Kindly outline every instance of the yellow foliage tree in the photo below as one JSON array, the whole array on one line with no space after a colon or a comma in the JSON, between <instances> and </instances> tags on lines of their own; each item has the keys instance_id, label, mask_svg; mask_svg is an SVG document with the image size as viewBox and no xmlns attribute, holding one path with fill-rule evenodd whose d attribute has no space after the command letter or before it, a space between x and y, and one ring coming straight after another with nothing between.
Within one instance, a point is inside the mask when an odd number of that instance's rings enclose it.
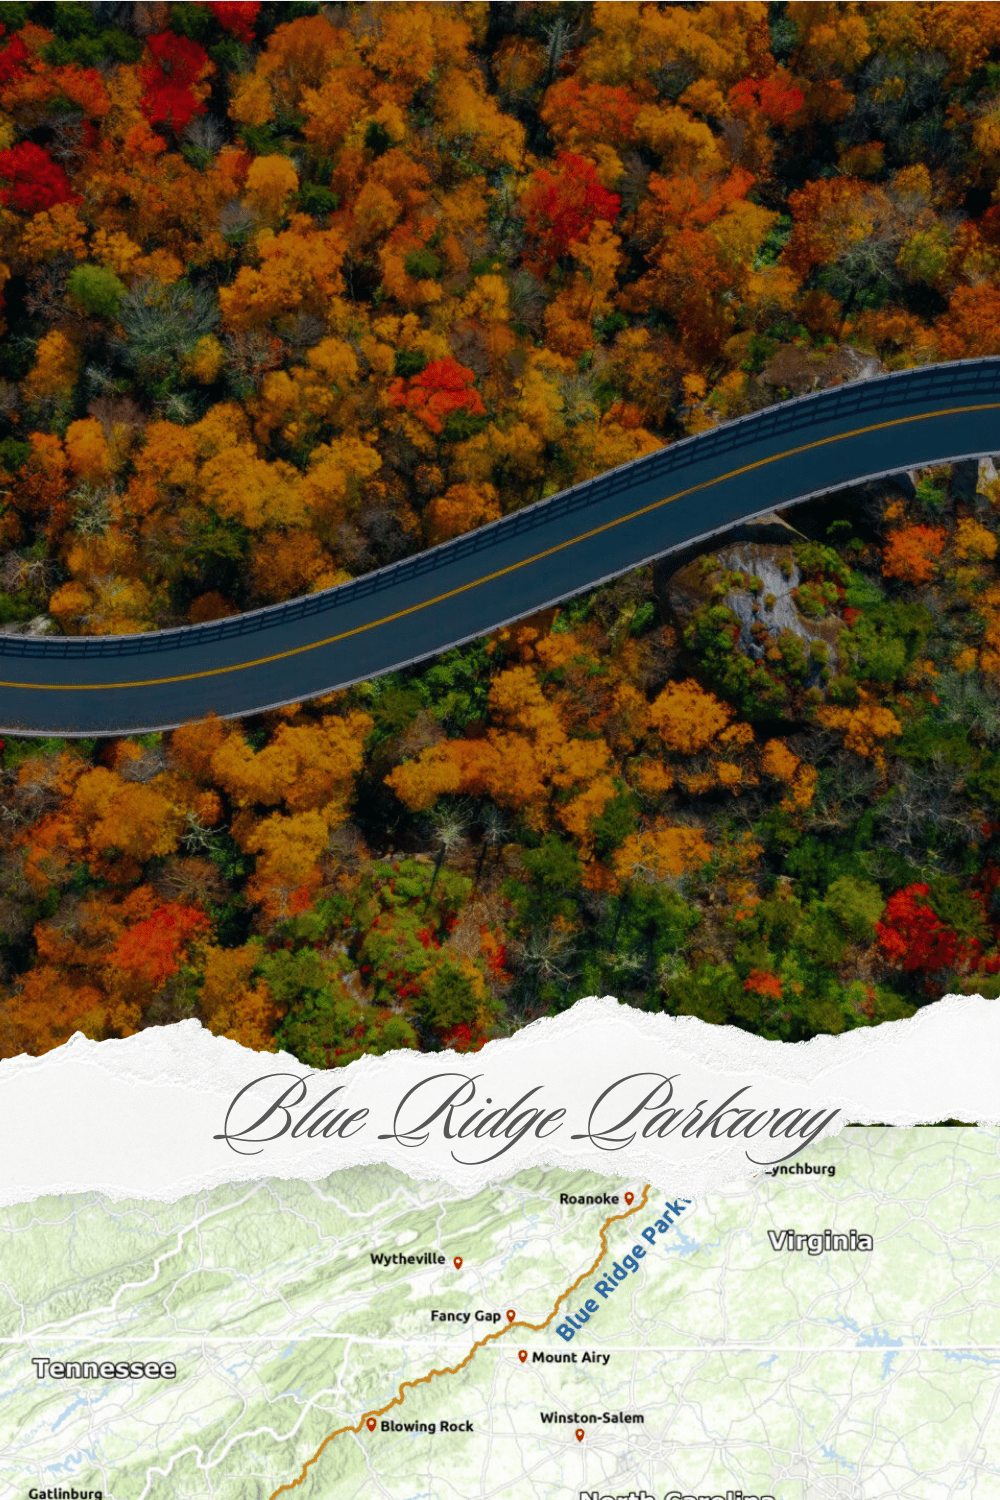
<instances>
[{"instance_id":1,"label":"yellow foliage tree","mask_svg":"<svg viewBox=\"0 0 1000 1500\"><path fill-rule=\"evenodd\" d=\"M86 226L81 217L78 204L64 201L33 215L23 228L20 245L20 254L31 263L49 261L60 255L69 255L78 260L87 259Z\"/></svg>"},{"instance_id":2,"label":"yellow foliage tree","mask_svg":"<svg viewBox=\"0 0 1000 1500\"><path fill-rule=\"evenodd\" d=\"M501 518L498 495L492 485L457 484L452 486L442 495L431 501L425 512L425 528L428 541L434 545Z\"/></svg>"},{"instance_id":3,"label":"yellow foliage tree","mask_svg":"<svg viewBox=\"0 0 1000 1500\"><path fill-rule=\"evenodd\" d=\"M208 1028L214 1034L227 1037L253 1050L273 1052L276 1048L273 1032L283 1012L275 1003L265 981L250 981L250 974L262 955L257 944L247 944L240 948L224 949L213 944L206 947L203 960L203 978L199 997L202 1015Z\"/></svg>"},{"instance_id":4,"label":"yellow foliage tree","mask_svg":"<svg viewBox=\"0 0 1000 1500\"><path fill-rule=\"evenodd\" d=\"M51 399L64 400L70 395L76 382L79 366L79 353L67 335L58 329L52 329L41 338L37 346L34 363L23 383L23 389L29 400Z\"/></svg>"},{"instance_id":5,"label":"yellow foliage tree","mask_svg":"<svg viewBox=\"0 0 1000 1500\"><path fill-rule=\"evenodd\" d=\"M657 880L677 878L705 863L711 858L712 850L700 829L672 825L657 821L645 830L628 836L614 855L613 863L616 874L621 878L633 878L638 874Z\"/></svg>"},{"instance_id":6,"label":"yellow foliage tree","mask_svg":"<svg viewBox=\"0 0 1000 1500\"><path fill-rule=\"evenodd\" d=\"M83 839L87 858L93 873L121 884L132 884L145 860L174 852L178 844L183 826L183 811L154 785L123 781L117 774L101 766L85 772L78 780L69 803L69 814Z\"/></svg>"},{"instance_id":7,"label":"yellow foliage tree","mask_svg":"<svg viewBox=\"0 0 1000 1500\"><path fill-rule=\"evenodd\" d=\"M306 517L297 482L297 471L282 459L272 463L258 457L251 443L243 443L210 457L202 467L199 477L201 498L222 518L239 522L252 531L275 525L295 526L305 524Z\"/></svg>"},{"instance_id":8,"label":"yellow foliage tree","mask_svg":"<svg viewBox=\"0 0 1000 1500\"><path fill-rule=\"evenodd\" d=\"M650 722L668 749L678 754L691 755L706 750L732 719L732 710L713 694L703 689L691 678L682 682L670 683L650 706Z\"/></svg>"},{"instance_id":9,"label":"yellow foliage tree","mask_svg":"<svg viewBox=\"0 0 1000 1500\"><path fill-rule=\"evenodd\" d=\"M349 35L344 28L334 27L323 14L294 19L272 31L252 73L244 74L236 81L229 113L236 122L260 127L273 119L276 107L284 112L295 112L300 108L308 91L318 88L337 59L352 51Z\"/></svg>"},{"instance_id":10,"label":"yellow foliage tree","mask_svg":"<svg viewBox=\"0 0 1000 1500\"><path fill-rule=\"evenodd\" d=\"M556 705L547 699L533 667L526 664L508 668L495 677L490 690L490 712L494 721L484 739L455 740L426 748L419 756L396 767L385 781L412 810L428 809L442 793L491 796L499 805L518 809L535 827L544 828L552 817L581 843L585 857L589 857L593 824L617 792L609 747L602 737L585 738L568 735Z\"/></svg>"},{"instance_id":11,"label":"yellow foliage tree","mask_svg":"<svg viewBox=\"0 0 1000 1500\"><path fill-rule=\"evenodd\" d=\"M955 555L962 560L983 561L991 561L996 557L998 548L997 536L972 517L962 517L957 521L954 544Z\"/></svg>"},{"instance_id":12,"label":"yellow foliage tree","mask_svg":"<svg viewBox=\"0 0 1000 1500\"><path fill-rule=\"evenodd\" d=\"M346 434L325 444L318 444L311 450L307 469L298 482L298 497L319 536L327 541L363 494L364 484L381 469L382 459L374 444L360 437Z\"/></svg>"},{"instance_id":13,"label":"yellow foliage tree","mask_svg":"<svg viewBox=\"0 0 1000 1500\"><path fill-rule=\"evenodd\" d=\"M458 147L482 167L495 171L499 165L515 170L521 164L525 147L525 129L517 120L501 111L496 102L483 88L478 72L466 65L443 71L436 91L435 110L438 131L443 141L454 148Z\"/></svg>"},{"instance_id":14,"label":"yellow foliage tree","mask_svg":"<svg viewBox=\"0 0 1000 1500\"><path fill-rule=\"evenodd\" d=\"M237 806L285 804L291 811L322 810L330 828L347 816L353 792L354 780L363 763L365 739L373 724L369 716L356 710L346 716L330 715L315 723L299 726L281 724L269 745L255 753L240 734L233 733L223 738L214 752L210 763L213 780L230 794Z\"/></svg>"},{"instance_id":15,"label":"yellow foliage tree","mask_svg":"<svg viewBox=\"0 0 1000 1500\"><path fill-rule=\"evenodd\" d=\"M251 405L255 418L255 435L265 444L277 428L290 443L303 439L319 424L333 420L358 379L358 361L350 345L342 338L328 337L308 351L306 364L271 372L265 376L260 397ZM350 416L349 406L342 415Z\"/></svg>"},{"instance_id":16,"label":"yellow foliage tree","mask_svg":"<svg viewBox=\"0 0 1000 1500\"><path fill-rule=\"evenodd\" d=\"M260 905L267 921L277 921L309 907L322 880L319 862L327 846L330 830L328 819L316 810L287 815L274 814L255 824L240 840L242 848L258 855L255 872L247 886L247 894L252 901Z\"/></svg>"},{"instance_id":17,"label":"yellow foliage tree","mask_svg":"<svg viewBox=\"0 0 1000 1500\"><path fill-rule=\"evenodd\" d=\"M226 359L226 352L220 341L212 333L201 337L195 344L186 362L186 369L190 376L201 384L210 385L218 378Z\"/></svg>"},{"instance_id":18,"label":"yellow foliage tree","mask_svg":"<svg viewBox=\"0 0 1000 1500\"><path fill-rule=\"evenodd\" d=\"M227 328L237 331L263 327L278 316L299 311L329 316L344 286L341 268L347 245L340 230L318 230L309 216L297 214L292 217L288 228L277 234L266 230L257 237L256 246L259 266L242 266L232 286L219 288L219 301Z\"/></svg>"},{"instance_id":19,"label":"yellow foliage tree","mask_svg":"<svg viewBox=\"0 0 1000 1500\"><path fill-rule=\"evenodd\" d=\"M800 764L799 758L780 739L771 739L765 745L761 754L761 766L766 776L788 783L792 780Z\"/></svg>"},{"instance_id":20,"label":"yellow foliage tree","mask_svg":"<svg viewBox=\"0 0 1000 1500\"><path fill-rule=\"evenodd\" d=\"M247 172L245 184L245 201L266 225L276 228L285 216L288 203L299 187L299 177L294 165L288 157L280 154L255 156Z\"/></svg>"},{"instance_id":21,"label":"yellow foliage tree","mask_svg":"<svg viewBox=\"0 0 1000 1500\"><path fill-rule=\"evenodd\" d=\"M66 432L65 444L67 457L71 468L78 477L93 485L98 485L110 476L112 469L112 458L101 423L94 418L87 418L71 423Z\"/></svg>"},{"instance_id":22,"label":"yellow foliage tree","mask_svg":"<svg viewBox=\"0 0 1000 1500\"><path fill-rule=\"evenodd\" d=\"M877 703L868 691L861 689L859 705L853 709L829 705L821 707L817 713L819 721L827 727L843 731L845 747L858 755L872 760L881 771L885 769L884 741L902 734L903 726L892 711Z\"/></svg>"}]
</instances>

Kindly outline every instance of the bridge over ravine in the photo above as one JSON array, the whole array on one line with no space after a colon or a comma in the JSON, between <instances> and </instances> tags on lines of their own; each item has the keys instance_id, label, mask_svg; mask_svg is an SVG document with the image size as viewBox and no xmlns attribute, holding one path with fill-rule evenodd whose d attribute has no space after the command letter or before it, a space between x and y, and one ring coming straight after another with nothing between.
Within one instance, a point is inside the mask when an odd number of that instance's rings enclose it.
<instances>
[{"instance_id":1,"label":"bridge over ravine","mask_svg":"<svg viewBox=\"0 0 1000 1500\"><path fill-rule=\"evenodd\" d=\"M127 636L69 637L0 635L0 731L18 735L99 736L167 729L208 715L238 717L306 699L420 661L768 512L890 473L1000 453L1000 356L924 367L863 380L781 403L686 439L520 510L490 525L343 585L272 607L200 625Z\"/></svg>"}]
</instances>

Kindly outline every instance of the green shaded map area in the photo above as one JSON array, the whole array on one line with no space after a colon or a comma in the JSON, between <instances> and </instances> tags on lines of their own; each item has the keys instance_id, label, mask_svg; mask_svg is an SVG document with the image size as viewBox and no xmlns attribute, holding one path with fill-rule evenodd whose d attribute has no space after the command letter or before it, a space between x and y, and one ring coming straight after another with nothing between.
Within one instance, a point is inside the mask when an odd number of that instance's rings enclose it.
<instances>
[{"instance_id":1,"label":"green shaded map area","mask_svg":"<svg viewBox=\"0 0 1000 1500\"><path fill-rule=\"evenodd\" d=\"M305 1500L377 1495L393 1500L549 1497L724 1492L727 1488L789 1500L1000 1494L1000 1423L995 1410L1000 1351L1000 1131L961 1128L899 1129L850 1128L804 1160L810 1171L756 1179L683 1205L664 1234L653 1227L678 1196L669 1184L651 1185L647 1205L607 1230L608 1253L566 1300L558 1301L600 1253L602 1228L645 1184L534 1170L469 1198L443 1185L417 1183L388 1168L345 1170L317 1184L269 1181L214 1190L170 1204L82 1196L44 1199L0 1213L0 1498L73 1488L118 1500L265 1500L293 1481L330 1433L388 1405L402 1383L442 1370L363 1431L336 1436L291 1493ZM107 1375L100 1366L142 1363L148 1369L175 1364L176 1377ZM543 1333L525 1333L519 1321L544 1322L559 1302L560 1314ZM505 1330L457 1371L475 1343L499 1326ZM568 1340L564 1318L596 1305Z\"/></svg>"}]
</instances>

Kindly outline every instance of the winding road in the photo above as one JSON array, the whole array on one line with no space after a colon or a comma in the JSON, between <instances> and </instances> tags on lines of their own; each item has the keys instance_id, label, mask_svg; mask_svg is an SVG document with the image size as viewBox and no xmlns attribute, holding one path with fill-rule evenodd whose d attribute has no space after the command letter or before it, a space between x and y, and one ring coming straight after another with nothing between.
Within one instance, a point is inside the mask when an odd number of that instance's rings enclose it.
<instances>
[{"instance_id":1,"label":"winding road","mask_svg":"<svg viewBox=\"0 0 1000 1500\"><path fill-rule=\"evenodd\" d=\"M304 700L427 658L743 522L806 499L900 470L1000 453L1000 357L928 366L863 380L781 403L677 443L525 508L479 530L337 587L269 608L201 625L128 636L64 637L0 636L0 730L15 735L100 736L168 729L210 714L237 717Z\"/></svg>"}]
</instances>

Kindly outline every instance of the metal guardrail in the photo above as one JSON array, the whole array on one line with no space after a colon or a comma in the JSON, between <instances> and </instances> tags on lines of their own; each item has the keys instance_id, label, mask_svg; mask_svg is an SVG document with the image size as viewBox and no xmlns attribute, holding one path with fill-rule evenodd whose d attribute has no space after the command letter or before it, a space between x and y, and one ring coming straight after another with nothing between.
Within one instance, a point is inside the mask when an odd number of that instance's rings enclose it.
<instances>
[{"instance_id":1,"label":"metal guardrail","mask_svg":"<svg viewBox=\"0 0 1000 1500\"><path fill-rule=\"evenodd\" d=\"M460 537L333 588L218 621L126 636L31 637L0 635L0 657L73 660L135 656L183 651L268 630L283 624L331 612L356 601L382 593L528 533L556 518L575 513L621 492L663 480L752 443L790 437L821 425L839 425L844 420L928 401L980 395L1000 398L1000 356L926 366L867 378L785 401L684 439L544 499Z\"/></svg>"}]
</instances>

